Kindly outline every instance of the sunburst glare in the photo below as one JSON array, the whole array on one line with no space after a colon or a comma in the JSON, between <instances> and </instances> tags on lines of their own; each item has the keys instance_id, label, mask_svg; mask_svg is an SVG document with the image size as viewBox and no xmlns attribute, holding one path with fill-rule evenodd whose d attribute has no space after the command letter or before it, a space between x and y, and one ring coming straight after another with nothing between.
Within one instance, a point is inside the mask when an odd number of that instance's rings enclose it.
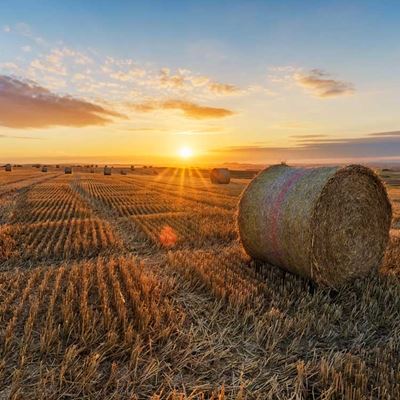
<instances>
[{"instance_id":1,"label":"sunburst glare","mask_svg":"<svg viewBox=\"0 0 400 400\"><path fill-rule=\"evenodd\" d=\"M187 159L193 156L193 150L190 148L185 146L185 147L180 148L179 153L180 157L186 159Z\"/></svg>"}]
</instances>

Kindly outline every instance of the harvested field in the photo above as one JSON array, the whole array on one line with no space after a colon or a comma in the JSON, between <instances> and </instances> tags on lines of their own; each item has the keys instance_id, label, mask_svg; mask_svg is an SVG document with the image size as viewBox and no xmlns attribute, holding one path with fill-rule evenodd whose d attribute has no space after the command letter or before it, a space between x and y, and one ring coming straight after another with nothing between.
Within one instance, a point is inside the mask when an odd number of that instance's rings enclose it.
<instances>
[{"instance_id":1,"label":"harvested field","mask_svg":"<svg viewBox=\"0 0 400 400\"><path fill-rule=\"evenodd\" d=\"M393 205L393 221L390 241L380 273L333 290L315 286L308 281L267 264L250 260L238 240L235 215L240 195L250 180L232 178L229 185L214 185L198 170L163 170L157 175L136 174L136 170L104 177L102 170L74 169L72 176L50 166L46 175L40 169L23 167L10 172L0 171L0 399L44 398L121 399L400 399L400 188L388 185L388 193Z\"/></svg>"}]
</instances>

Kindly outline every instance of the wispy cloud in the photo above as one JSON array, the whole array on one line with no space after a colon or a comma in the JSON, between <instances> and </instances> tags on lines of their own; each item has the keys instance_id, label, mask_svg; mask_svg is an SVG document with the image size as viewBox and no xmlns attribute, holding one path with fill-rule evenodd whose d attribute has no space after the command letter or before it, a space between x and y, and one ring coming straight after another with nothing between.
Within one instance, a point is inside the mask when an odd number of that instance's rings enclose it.
<instances>
[{"instance_id":1,"label":"wispy cloud","mask_svg":"<svg viewBox=\"0 0 400 400\"><path fill-rule=\"evenodd\" d=\"M327 135L315 134L307 134L303 135L293 135L290 137L297 139L315 139L327 137Z\"/></svg>"},{"instance_id":2,"label":"wispy cloud","mask_svg":"<svg viewBox=\"0 0 400 400\"><path fill-rule=\"evenodd\" d=\"M12 128L43 128L57 125L62 126L72 126L79 127L91 125L102 125L111 122L111 117L122 117L120 114L84 100L82 100L67 96L60 96L32 82L24 81L14 78L8 76L0 75L0 125Z\"/></svg>"},{"instance_id":3,"label":"wispy cloud","mask_svg":"<svg viewBox=\"0 0 400 400\"><path fill-rule=\"evenodd\" d=\"M210 82L208 86L209 90L214 93L220 95L228 95L237 93L241 90L240 89L234 85L230 84L226 84L214 82Z\"/></svg>"},{"instance_id":4,"label":"wispy cloud","mask_svg":"<svg viewBox=\"0 0 400 400\"><path fill-rule=\"evenodd\" d=\"M107 58L102 68L103 72L108 73L109 77L116 80L133 82L141 86L146 86L153 89L174 91L179 92L198 90L211 94L222 96L227 96L241 93L243 91L235 85L218 82L207 76L196 74L189 70L184 68L178 68L175 72L167 67L162 67L159 71L155 71L141 67L132 60L118 60Z\"/></svg>"},{"instance_id":5,"label":"wispy cloud","mask_svg":"<svg viewBox=\"0 0 400 400\"><path fill-rule=\"evenodd\" d=\"M141 112L150 112L158 110L178 110L182 111L184 116L188 118L197 119L222 118L234 115L236 113L233 111L228 109L204 106L199 105L195 103L183 100L169 99L171 100L157 101L149 101L133 105L134 110Z\"/></svg>"},{"instance_id":6,"label":"wispy cloud","mask_svg":"<svg viewBox=\"0 0 400 400\"><path fill-rule=\"evenodd\" d=\"M81 52L65 47L61 48L55 48L50 51L50 53L40 58L35 59L31 62L30 66L35 69L43 71L47 73L51 73L59 75L66 76L67 74L67 69L66 58L73 62L72 63L84 66L93 62L91 58L85 54Z\"/></svg>"},{"instance_id":7,"label":"wispy cloud","mask_svg":"<svg viewBox=\"0 0 400 400\"><path fill-rule=\"evenodd\" d=\"M0 134L0 139L7 139L9 138L23 140L43 140L43 138L28 136L24 136L8 135Z\"/></svg>"},{"instance_id":8,"label":"wispy cloud","mask_svg":"<svg viewBox=\"0 0 400 400\"><path fill-rule=\"evenodd\" d=\"M326 72L318 69L314 69L309 72L298 72L294 73L293 78L297 84L313 94L318 97L324 98L340 96L346 95L353 94L355 90L353 84L348 82L334 79Z\"/></svg>"}]
</instances>

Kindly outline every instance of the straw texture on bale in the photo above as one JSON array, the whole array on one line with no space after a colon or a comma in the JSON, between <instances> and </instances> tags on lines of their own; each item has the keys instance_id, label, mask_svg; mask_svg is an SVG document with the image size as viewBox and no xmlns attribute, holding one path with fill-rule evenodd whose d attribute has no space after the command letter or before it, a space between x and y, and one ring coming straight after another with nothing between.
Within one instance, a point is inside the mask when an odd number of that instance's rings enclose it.
<instances>
[{"instance_id":1,"label":"straw texture on bale","mask_svg":"<svg viewBox=\"0 0 400 400\"><path fill-rule=\"evenodd\" d=\"M70 167L65 167L64 171L66 175L67 174L72 174L72 168Z\"/></svg>"},{"instance_id":2,"label":"straw texture on bale","mask_svg":"<svg viewBox=\"0 0 400 400\"><path fill-rule=\"evenodd\" d=\"M268 262L290 272L309 278L322 285L337 287L355 278L367 275L378 268L382 260L389 236L392 212L385 186L371 169L358 165L351 165L346 167L294 168L283 165L277 165L268 168L257 175L244 192L239 202L238 225L240 238L247 253L254 258Z\"/></svg>"},{"instance_id":3,"label":"straw texture on bale","mask_svg":"<svg viewBox=\"0 0 400 400\"><path fill-rule=\"evenodd\" d=\"M221 184L229 184L230 182L230 173L229 169L225 168L215 168L210 171L210 179L212 183Z\"/></svg>"},{"instance_id":4,"label":"straw texture on bale","mask_svg":"<svg viewBox=\"0 0 400 400\"><path fill-rule=\"evenodd\" d=\"M12 167L11 164L7 164L5 167L5 171L7 172L11 172L12 171Z\"/></svg>"},{"instance_id":5,"label":"straw texture on bale","mask_svg":"<svg viewBox=\"0 0 400 400\"><path fill-rule=\"evenodd\" d=\"M112 171L110 167L104 167L104 175L111 175Z\"/></svg>"}]
</instances>

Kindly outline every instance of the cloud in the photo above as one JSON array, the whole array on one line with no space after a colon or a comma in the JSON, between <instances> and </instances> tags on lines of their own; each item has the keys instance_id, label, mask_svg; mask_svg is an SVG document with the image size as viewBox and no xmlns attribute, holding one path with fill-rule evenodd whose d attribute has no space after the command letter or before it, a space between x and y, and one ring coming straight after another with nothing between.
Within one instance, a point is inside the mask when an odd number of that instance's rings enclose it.
<instances>
[{"instance_id":1,"label":"cloud","mask_svg":"<svg viewBox=\"0 0 400 400\"><path fill-rule=\"evenodd\" d=\"M8 138L24 140L43 140L43 138L34 137L30 136L24 136L6 135L0 134L0 139L8 139Z\"/></svg>"},{"instance_id":2,"label":"cloud","mask_svg":"<svg viewBox=\"0 0 400 400\"><path fill-rule=\"evenodd\" d=\"M216 95L225 96L237 94L243 91L236 86L231 84L222 83L214 81L210 78L204 75L197 75L188 69L180 68L174 72L170 69L164 66L157 74L152 71L146 71L140 68L124 72L123 71L111 72L110 76L115 79L136 81L136 83L161 90L165 89L173 91L184 91L201 90ZM133 70L135 74L131 74Z\"/></svg>"},{"instance_id":3,"label":"cloud","mask_svg":"<svg viewBox=\"0 0 400 400\"><path fill-rule=\"evenodd\" d=\"M221 95L228 95L237 93L240 89L235 86L230 84L224 84L215 82L211 82L208 86L210 91L216 94Z\"/></svg>"},{"instance_id":4,"label":"cloud","mask_svg":"<svg viewBox=\"0 0 400 400\"><path fill-rule=\"evenodd\" d=\"M0 75L0 125L12 128L44 128L52 126L68 126L79 127L91 125L102 125L111 122L111 117L123 117L119 114L98 105L82 100L67 96L60 96L30 81L24 81L14 78L8 76Z\"/></svg>"},{"instance_id":5,"label":"cloud","mask_svg":"<svg viewBox=\"0 0 400 400\"><path fill-rule=\"evenodd\" d=\"M380 136L391 137L400 136L400 131L391 131L387 132L383 132L373 133L368 136L377 136L382 137Z\"/></svg>"},{"instance_id":6,"label":"cloud","mask_svg":"<svg viewBox=\"0 0 400 400\"><path fill-rule=\"evenodd\" d=\"M92 63L94 61L85 54L71 49L66 47L61 48L55 48L51 50L51 52L43 57L32 60L30 66L34 69L39 70L46 73L50 73L63 76L67 76L67 71L66 60L72 61L72 63L77 65L84 66Z\"/></svg>"},{"instance_id":7,"label":"cloud","mask_svg":"<svg viewBox=\"0 0 400 400\"><path fill-rule=\"evenodd\" d=\"M170 99L171 100L159 101L150 101L133 105L134 109L139 112L150 112L158 110L178 110L182 111L187 118L198 119L221 118L227 117L235 114L236 113L228 109L220 108L203 106L190 102L182 100Z\"/></svg>"},{"instance_id":8,"label":"cloud","mask_svg":"<svg viewBox=\"0 0 400 400\"><path fill-rule=\"evenodd\" d=\"M32 68L48 73L51 73L63 76L67 76L67 71L65 67L61 62L50 59L45 60L35 59L30 64Z\"/></svg>"},{"instance_id":9,"label":"cloud","mask_svg":"<svg viewBox=\"0 0 400 400\"><path fill-rule=\"evenodd\" d=\"M185 76L179 70L177 74L171 74L170 70L167 68L162 68L160 72L159 79L159 80L161 87L168 88L178 88L178 89L182 88L186 85L185 80Z\"/></svg>"},{"instance_id":10,"label":"cloud","mask_svg":"<svg viewBox=\"0 0 400 400\"><path fill-rule=\"evenodd\" d=\"M3 62L5 63L0 63L0 69L9 71L10 72L14 74L15 73L17 73L21 71L20 67L16 64L11 62Z\"/></svg>"},{"instance_id":11,"label":"cloud","mask_svg":"<svg viewBox=\"0 0 400 400\"><path fill-rule=\"evenodd\" d=\"M318 97L324 98L340 96L353 94L355 90L353 84L343 81L332 79L329 74L321 70L317 69L314 69L307 73L301 72L297 72L293 74L293 78L298 85L304 88L312 93Z\"/></svg>"},{"instance_id":12,"label":"cloud","mask_svg":"<svg viewBox=\"0 0 400 400\"><path fill-rule=\"evenodd\" d=\"M304 144L304 143L308 143L318 141L327 140L328 136L327 135L313 134L306 134L304 135L293 135L290 137L296 141L296 142Z\"/></svg>"},{"instance_id":13,"label":"cloud","mask_svg":"<svg viewBox=\"0 0 400 400\"><path fill-rule=\"evenodd\" d=\"M300 139L309 139L322 138L327 137L327 135L315 134L308 134L304 135L294 135L290 136L293 138Z\"/></svg>"},{"instance_id":14,"label":"cloud","mask_svg":"<svg viewBox=\"0 0 400 400\"><path fill-rule=\"evenodd\" d=\"M252 160L255 162L277 162L282 160L307 162L311 160L354 160L361 159L365 160L388 159L400 159L400 131L386 132L372 133L360 138L343 138L339 139L331 138L326 138L322 135L315 135L314 138L311 137L306 141L294 146L280 147L273 147L260 145L248 146L234 146L215 149L215 152L227 155L234 155L246 160Z\"/></svg>"},{"instance_id":15,"label":"cloud","mask_svg":"<svg viewBox=\"0 0 400 400\"><path fill-rule=\"evenodd\" d=\"M144 69L140 68L133 68L126 72L122 71L119 71L110 73L110 77L116 80L123 81L123 82L130 81L136 81L137 79L142 77L146 75L146 71Z\"/></svg>"}]
</instances>

